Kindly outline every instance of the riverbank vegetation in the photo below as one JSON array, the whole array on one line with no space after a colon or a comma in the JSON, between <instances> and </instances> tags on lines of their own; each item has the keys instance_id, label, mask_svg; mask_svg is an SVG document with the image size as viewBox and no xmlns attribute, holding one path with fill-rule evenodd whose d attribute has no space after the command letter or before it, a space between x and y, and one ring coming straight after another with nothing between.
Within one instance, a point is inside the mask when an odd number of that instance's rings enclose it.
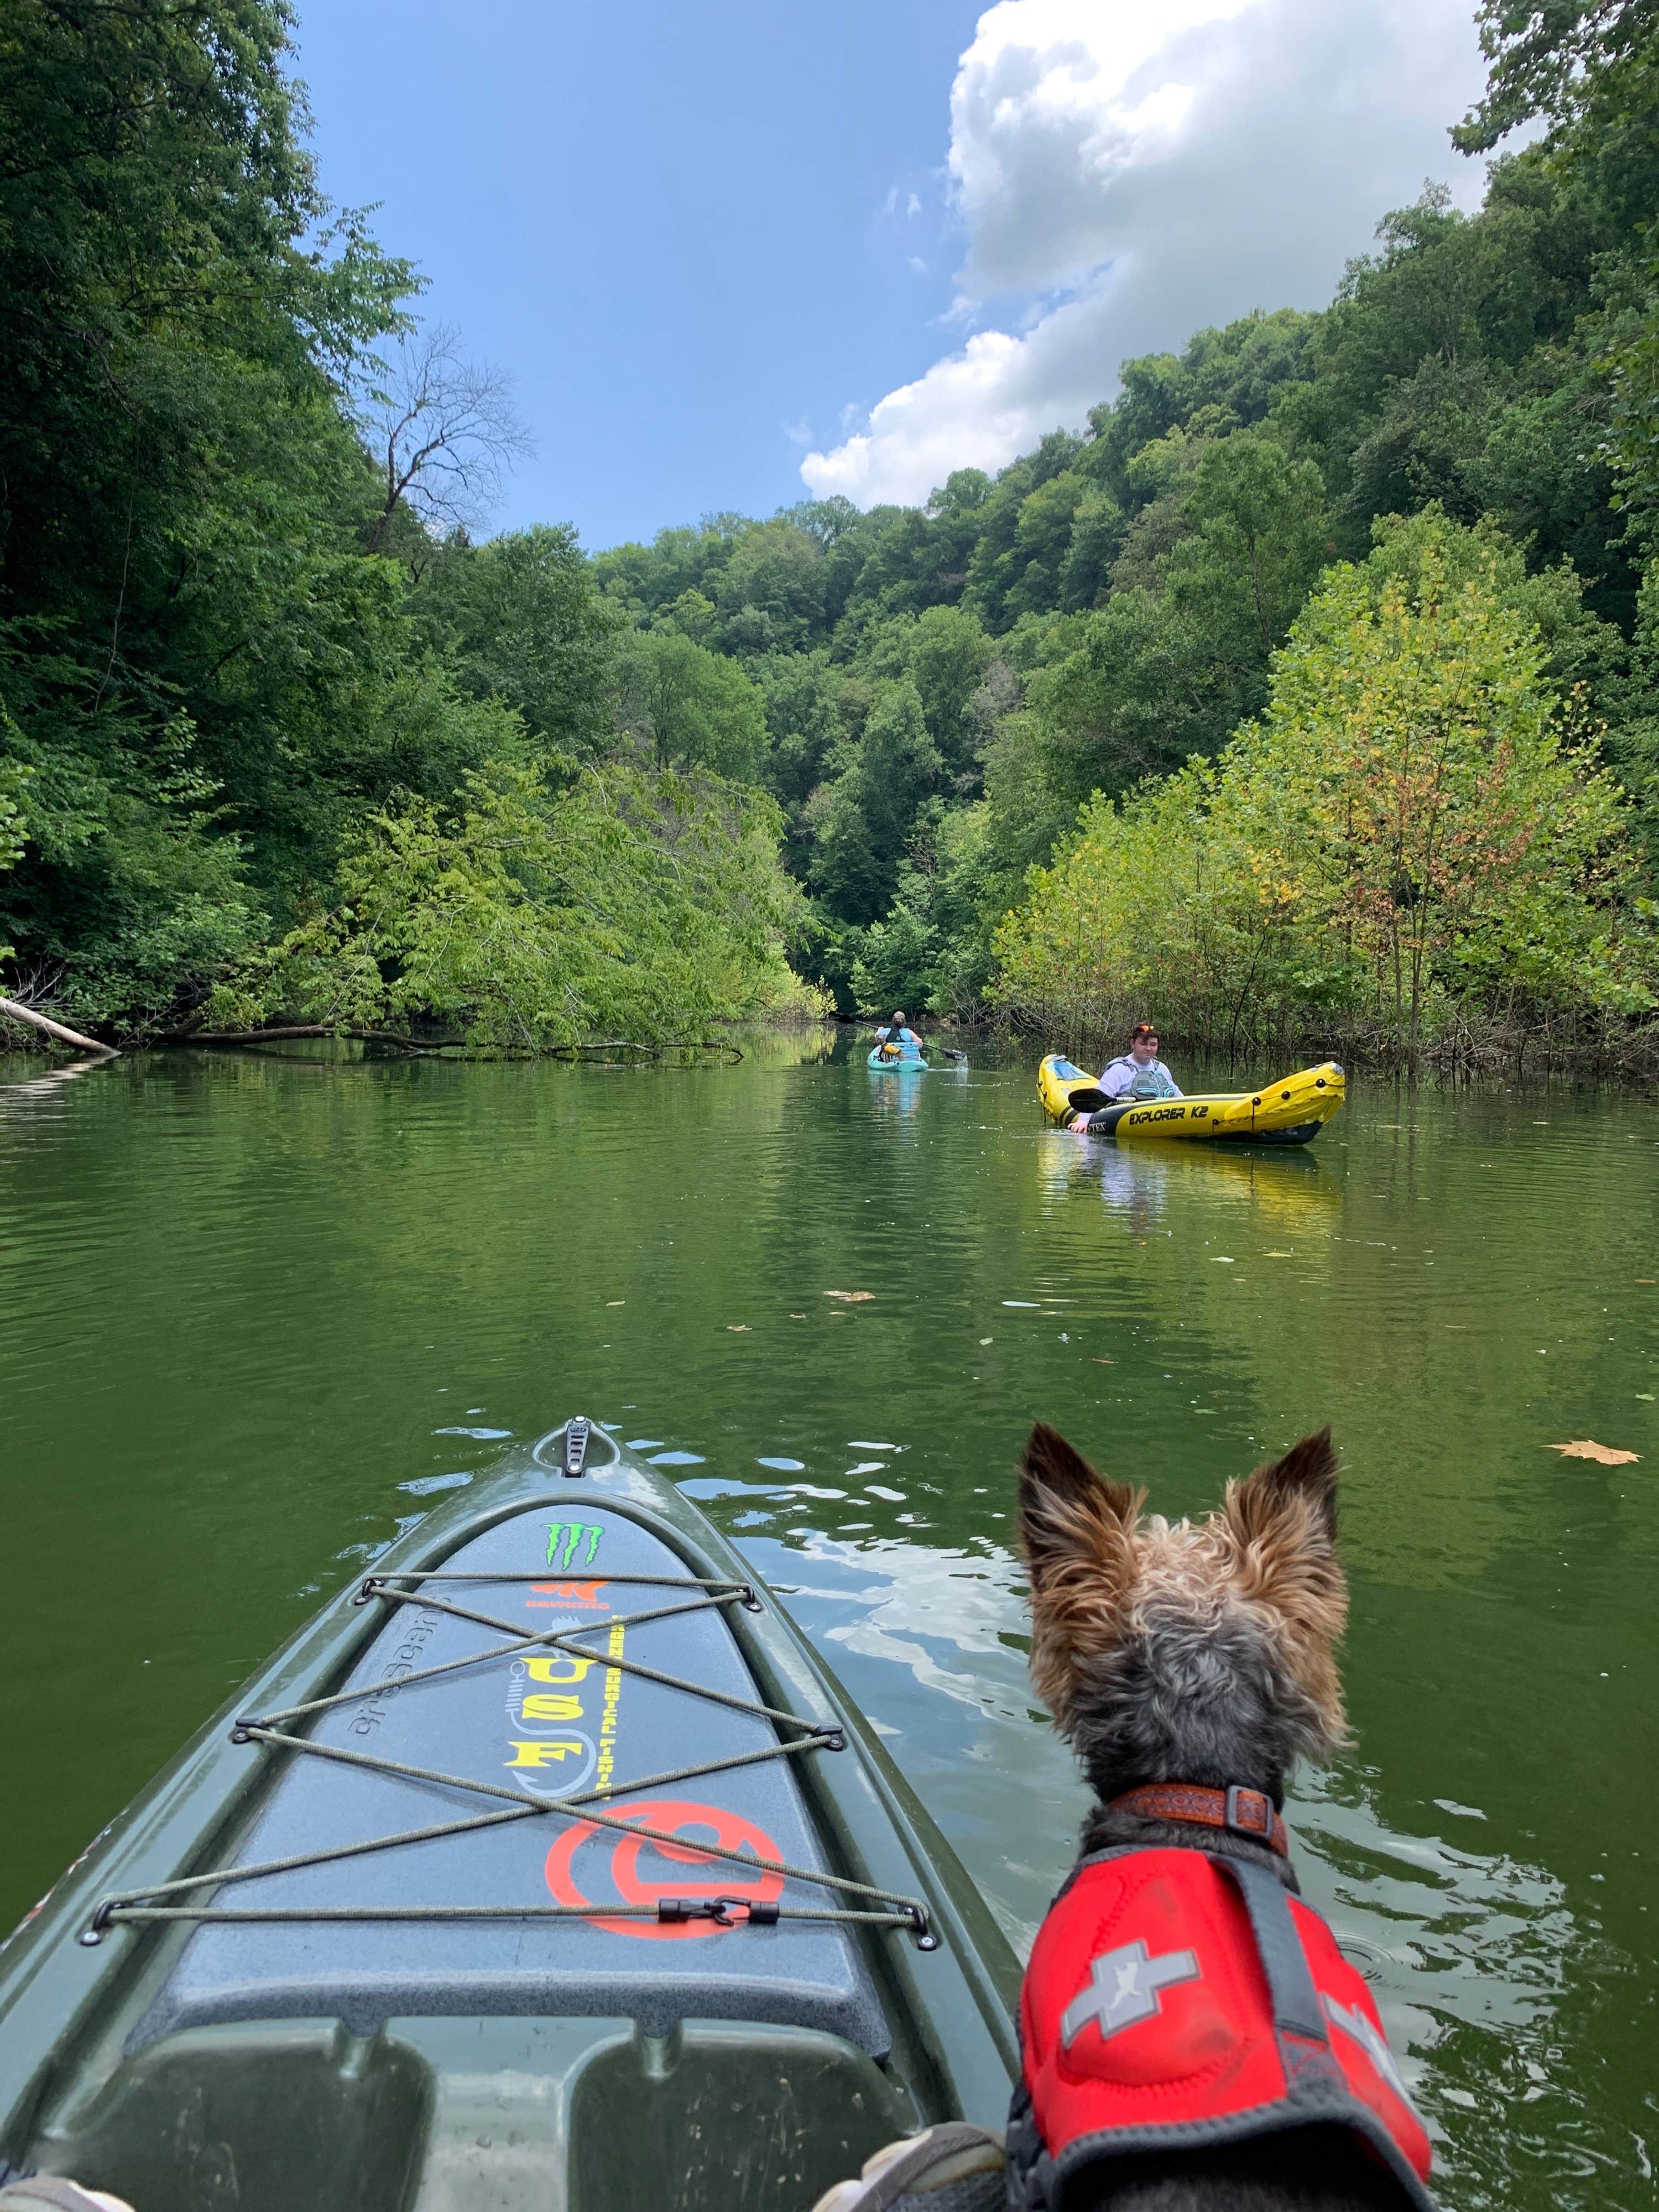
<instances>
[{"instance_id":1,"label":"riverbank vegetation","mask_svg":"<svg viewBox=\"0 0 1659 2212\"><path fill-rule=\"evenodd\" d=\"M1451 1008L1648 1007L1647 937L1629 799L1542 676L1546 648L1525 611L1525 580L1512 570L1508 605L1477 538L1458 549L1473 571L1459 577L1445 525L1434 519L1391 533L1366 563L1330 569L1273 659L1264 711L1208 759L1144 785L1120 804L1097 795L1053 866L1033 872L1025 902L999 928L994 1000L1091 1037L1123 1027L1131 1006L1152 1003L1182 1036L1232 1055L1243 1043L1294 1047L1316 1030L1396 1040L1415 1054Z\"/></svg>"},{"instance_id":2,"label":"riverbank vegetation","mask_svg":"<svg viewBox=\"0 0 1659 2212\"><path fill-rule=\"evenodd\" d=\"M1118 396L997 475L961 469L917 509L808 501L765 521L725 514L590 556L558 525L480 538L492 482L525 442L502 379L418 320L419 276L318 194L279 9L266 0L198 0L161 15L74 0L10 0L0 66L0 135L40 155L0 180L0 989L114 1036L282 1020L420 1028L530 1049L601 1032L663 1036L783 1003L1015 1019L1071 1044L1146 1007L1193 1042L1240 1048L1351 1039L1376 1052L1433 1053L1486 1029L1639 1041L1651 1027L1659 822L1659 292L1649 232L1659 203L1647 96L1659 35L1637 2L1486 11L1489 95L1457 135L1476 154L1529 122L1539 142L1494 161L1484 207L1465 216L1438 188L1390 216L1324 312L1265 311L1121 368Z\"/></svg>"}]
</instances>

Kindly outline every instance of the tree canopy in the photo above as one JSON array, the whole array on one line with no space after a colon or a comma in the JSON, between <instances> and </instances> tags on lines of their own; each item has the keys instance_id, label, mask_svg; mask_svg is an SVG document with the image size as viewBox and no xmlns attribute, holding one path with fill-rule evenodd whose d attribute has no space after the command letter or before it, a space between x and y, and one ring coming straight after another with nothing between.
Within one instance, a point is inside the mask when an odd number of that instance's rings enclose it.
<instances>
[{"instance_id":1,"label":"tree canopy","mask_svg":"<svg viewBox=\"0 0 1659 2212\"><path fill-rule=\"evenodd\" d=\"M1458 1006L1543 1004L1557 988L1624 1014L1644 1005L1643 912L1659 856L1659 319L1656 0L1488 0L1480 16L1490 80L1458 143L1497 154L1483 207L1466 216L1440 185L1389 215L1321 313L1265 308L1121 368L1115 395L994 475L963 467L917 507L806 500L765 520L722 514L590 555L562 524L487 535L489 491L525 441L506 379L419 316L419 276L318 191L282 0L190 0L161 12L80 0L0 0L0 931L6 990L134 1036L223 1010L328 1006L520 1040L567 1036L561 1022L669 1022L665 944L685 947L684 1006L733 1010L775 998L787 957L823 1003L976 1017L994 1003L1043 1020L1034 975L1074 994L1084 970L1042 938L1042 901L1062 896L1167 949L1182 866L1203 870L1207 930L1261 933L1243 893L1241 763L1300 805L1269 825L1297 914L1244 969L1276 1022L1386 1017L1407 1044ZM1445 733L1461 837L1522 802L1565 811L1551 926L1454 919L1435 864L1376 860L1381 832L1313 859L1310 824L1408 788L1404 672ZM1131 921L1111 902L1128 823L1162 856ZM693 928L661 872L672 850L699 900L727 902L726 921ZM1341 962L1311 886L1327 866L1346 884ZM1522 912L1538 860L1491 830ZM1388 916L1409 978L1389 1001L1375 934ZM500 989L453 932L502 948ZM1180 1001L1212 1029L1223 984ZM1317 751L1342 765L1316 797L1305 767ZM592 865L562 873L578 830Z\"/></svg>"}]
</instances>

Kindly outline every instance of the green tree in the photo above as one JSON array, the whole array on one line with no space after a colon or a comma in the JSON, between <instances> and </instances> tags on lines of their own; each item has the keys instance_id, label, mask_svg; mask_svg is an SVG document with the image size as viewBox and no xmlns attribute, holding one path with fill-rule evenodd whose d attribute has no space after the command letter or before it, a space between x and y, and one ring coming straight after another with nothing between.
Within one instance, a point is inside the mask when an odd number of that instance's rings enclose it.
<instances>
[{"instance_id":1,"label":"green tree","mask_svg":"<svg viewBox=\"0 0 1659 2212\"><path fill-rule=\"evenodd\" d=\"M808 881L838 919L862 927L879 918L891 901L899 867L915 832L919 809L940 782L944 763L927 734L921 697L912 679L878 682L861 735L831 755L832 780L820 786L807 800L803 819L814 841L808 865Z\"/></svg>"},{"instance_id":2,"label":"green tree","mask_svg":"<svg viewBox=\"0 0 1659 2212\"><path fill-rule=\"evenodd\" d=\"M823 551L813 534L783 517L774 521L744 527L720 571L714 599L720 615L724 640L731 650L745 654L807 648L818 641L824 624Z\"/></svg>"},{"instance_id":3,"label":"green tree","mask_svg":"<svg viewBox=\"0 0 1659 2212\"><path fill-rule=\"evenodd\" d=\"M1273 438L1241 433L1206 445L1188 479L1181 509L1182 536L1161 563L1160 583L1171 615L1206 638L1213 660L1233 670L1240 690L1248 699L1250 674L1282 641L1309 590L1333 551L1322 479L1312 462L1294 459Z\"/></svg>"},{"instance_id":4,"label":"green tree","mask_svg":"<svg viewBox=\"0 0 1659 2212\"><path fill-rule=\"evenodd\" d=\"M1589 122L1606 125L1652 111L1653 66L1659 40L1659 13L1649 0L1484 0L1479 12L1482 49L1491 66L1486 94L1453 136L1465 152L1487 152L1519 125L1541 116L1558 132Z\"/></svg>"},{"instance_id":5,"label":"green tree","mask_svg":"<svg viewBox=\"0 0 1659 2212\"><path fill-rule=\"evenodd\" d=\"M965 779L965 788L976 785L975 754L980 733L972 707L997 648L973 613L965 609L939 606L926 609L917 618L893 617L872 627L864 637L856 666L879 679L910 678L920 698L927 735L952 777Z\"/></svg>"},{"instance_id":6,"label":"green tree","mask_svg":"<svg viewBox=\"0 0 1659 2212\"><path fill-rule=\"evenodd\" d=\"M1275 659L1269 708L1211 764L1199 763L1115 805L1100 796L1085 810L1077 837L998 934L996 998L1035 1017L1105 1019L1149 988L1191 1034L1219 1042L1302 1035L1334 1012L1375 1022L1408 1056L1453 1013L1512 1013L1516 1005L1639 1011L1651 1006L1651 958L1631 844L1629 803L1562 713L1537 629L1505 605L1491 570L1455 581L1446 553L1457 541L1443 523L1420 536L1409 563L1385 545L1364 568L1342 565L1329 574Z\"/></svg>"},{"instance_id":7,"label":"green tree","mask_svg":"<svg viewBox=\"0 0 1659 2212\"><path fill-rule=\"evenodd\" d=\"M1044 435L1036 451L1005 469L979 511L980 526L967 568L963 599L994 635L1004 631L1042 594L1045 568L1056 580L1068 544L1071 520L1086 487L1070 471L1081 442L1072 434L1056 430Z\"/></svg>"},{"instance_id":8,"label":"green tree","mask_svg":"<svg viewBox=\"0 0 1659 2212\"><path fill-rule=\"evenodd\" d=\"M373 484L343 392L375 338L400 328L410 270L381 254L355 218L330 220L297 133L301 116L286 72L287 15L264 0L203 0L159 10L55 0L9 9L0 46L0 143L19 153L0 169L0 696L9 710L0 750L32 773L27 848L1 894L21 972L86 1018L149 1018L245 941L261 903L249 880L284 872L256 848L293 826L272 793L291 767L331 787L341 760L315 762L313 742L356 725L402 649L397 589L360 551Z\"/></svg>"},{"instance_id":9,"label":"green tree","mask_svg":"<svg viewBox=\"0 0 1659 2212\"><path fill-rule=\"evenodd\" d=\"M617 663L618 721L661 769L706 766L731 779L752 782L759 778L767 745L763 696L740 666L676 632L644 632L624 639Z\"/></svg>"},{"instance_id":10,"label":"green tree","mask_svg":"<svg viewBox=\"0 0 1659 2212\"><path fill-rule=\"evenodd\" d=\"M340 866L337 897L219 988L210 1010L216 1020L244 1024L277 1016L359 1028L429 1023L477 1044L537 1051L603 1034L647 1038L698 1034L711 1022L755 1012L799 994L784 956L785 939L800 927L800 896L777 865L775 809L766 797L698 775L551 762L532 767L495 764L469 775L452 807L414 799L367 818L349 842Z\"/></svg>"},{"instance_id":11,"label":"green tree","mask_svg":"<svg viewBox=\"0 0 1659 2212\"><path fill-rule=\"evenodd\" d=\"M498 699L515 710L532 738L544 746L589 757L607 752L612 741L611 699L622 616L599 592L592 566L581 553L574 528L541 526L501 535L478 547L458 538L442 546L425 562L413 599L416 635L449 664L457 683L475 699Z\"/></svg>"},{"instance_id":12,"label":"green tree","mask_svg":"<svg viewBox=\"0 0 1659 2212\"><path fill-rule=\"evenodd\" d=\"M829 752L845 732L849 685L845 672L831 665L827 650L820 647L811 653L769 655L749 664L752 679L762 695L767 726L768 750L765 778L792 824L797 823L800 807L823 778Z\"/></svg>"},{"instance_id":13,"label":"green tree","mask_svg":"<svg viewBox=\"0 0 1659 2212\"><path fill-rule=\"evenodd\" d=\"M908 867L902 867L888 912L863 932L851 969L851 989L857 1010L865 1015L886 1014L900 1007L921 1008L932 1000L940 933L931 917L932 895L928 880Z\"/></svg>"},{"instance_id":14,"label":"green tree","mask_svg":"<svg viewBox=\"0 0 1659 2212\"><path fill-rule=\"evenodd\" d=\"M1036 776L1065 817L1097 788L1120 794L1148 774L1169 772L1191 752L1213 752L1265 697L1268 662L1329 550L1322 489L1317 469L1266 436L1243 433L1210 442L1164 440L1160 475L1170 488L1143 512L1137 530L1161 517L1166 521L1166 550L1153 552L1143 530L1138 569L1151 586L1120 584L1101 610L1084 619L1077 644L1034 672L1029 689Z\"/></svg>"}]
</instances>

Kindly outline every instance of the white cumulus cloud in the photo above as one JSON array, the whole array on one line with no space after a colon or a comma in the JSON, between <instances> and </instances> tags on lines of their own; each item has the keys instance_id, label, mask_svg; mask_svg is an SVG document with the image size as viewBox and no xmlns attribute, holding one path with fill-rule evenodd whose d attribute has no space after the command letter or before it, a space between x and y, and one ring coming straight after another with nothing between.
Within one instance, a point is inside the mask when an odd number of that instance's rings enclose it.
<instances>
[{"instance_id":1,"label":"white cumulus cloud","mask_svg":"<svg viewBox=\"0 0 1659 2212\"><path fill-rule=\"evenodd\" d=\"M1485 175L1452 151L1445 134L1484 82L1468 0L1001 0L981 16L952 87L949 173L967 241L957 313L975 318L991 305L1012 329L987 329L872 408L866 424L830 450L806 455L801 474L814 494L844 493L861 505L922 499L956 467L1000 468L1054 426L1081 427L1088 407L1111 395L1122 359L1182 344L1194 329L1262 307L1324 305L1347 258L1367 247L1381 214L1414 198L1426 175L1447 179L1463 204L1477 202Z\"/></svg>"}]
</instances>

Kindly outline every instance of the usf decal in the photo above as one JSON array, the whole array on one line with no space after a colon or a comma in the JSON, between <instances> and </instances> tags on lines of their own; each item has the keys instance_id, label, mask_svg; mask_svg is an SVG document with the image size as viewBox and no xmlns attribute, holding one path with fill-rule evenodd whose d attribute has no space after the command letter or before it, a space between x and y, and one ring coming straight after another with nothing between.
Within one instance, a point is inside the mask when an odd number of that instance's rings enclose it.
<instances>
[{"instance_id":1,"label":"usf decal","mask_svg":"<svg viewBox=\"0 0 1659 2212\"><path fill-rule=\"evenodd\" d=\"M594 1660L562 1653L515 1660L509 1669L507 1703L509 1757L503 1762L518 1783L540 1795L562 1796L584 1785L594 1773L598 1751L592 1738L584 1729L569 1725L586 1718L585 1679Z\"/></svg>"},{"instance_id":2,"label":"usf decal","mask_svg":"<svg viewBox=\"0 0 1659 2212\"><path fill-rule=\"evenodd\" d=\"M591 1567L596 1560L603 1532L599 1526L578 1522L556 1522L549 1525L546 1562L568 1575L579 1564Z\"/></svg>"}]
</instances>

